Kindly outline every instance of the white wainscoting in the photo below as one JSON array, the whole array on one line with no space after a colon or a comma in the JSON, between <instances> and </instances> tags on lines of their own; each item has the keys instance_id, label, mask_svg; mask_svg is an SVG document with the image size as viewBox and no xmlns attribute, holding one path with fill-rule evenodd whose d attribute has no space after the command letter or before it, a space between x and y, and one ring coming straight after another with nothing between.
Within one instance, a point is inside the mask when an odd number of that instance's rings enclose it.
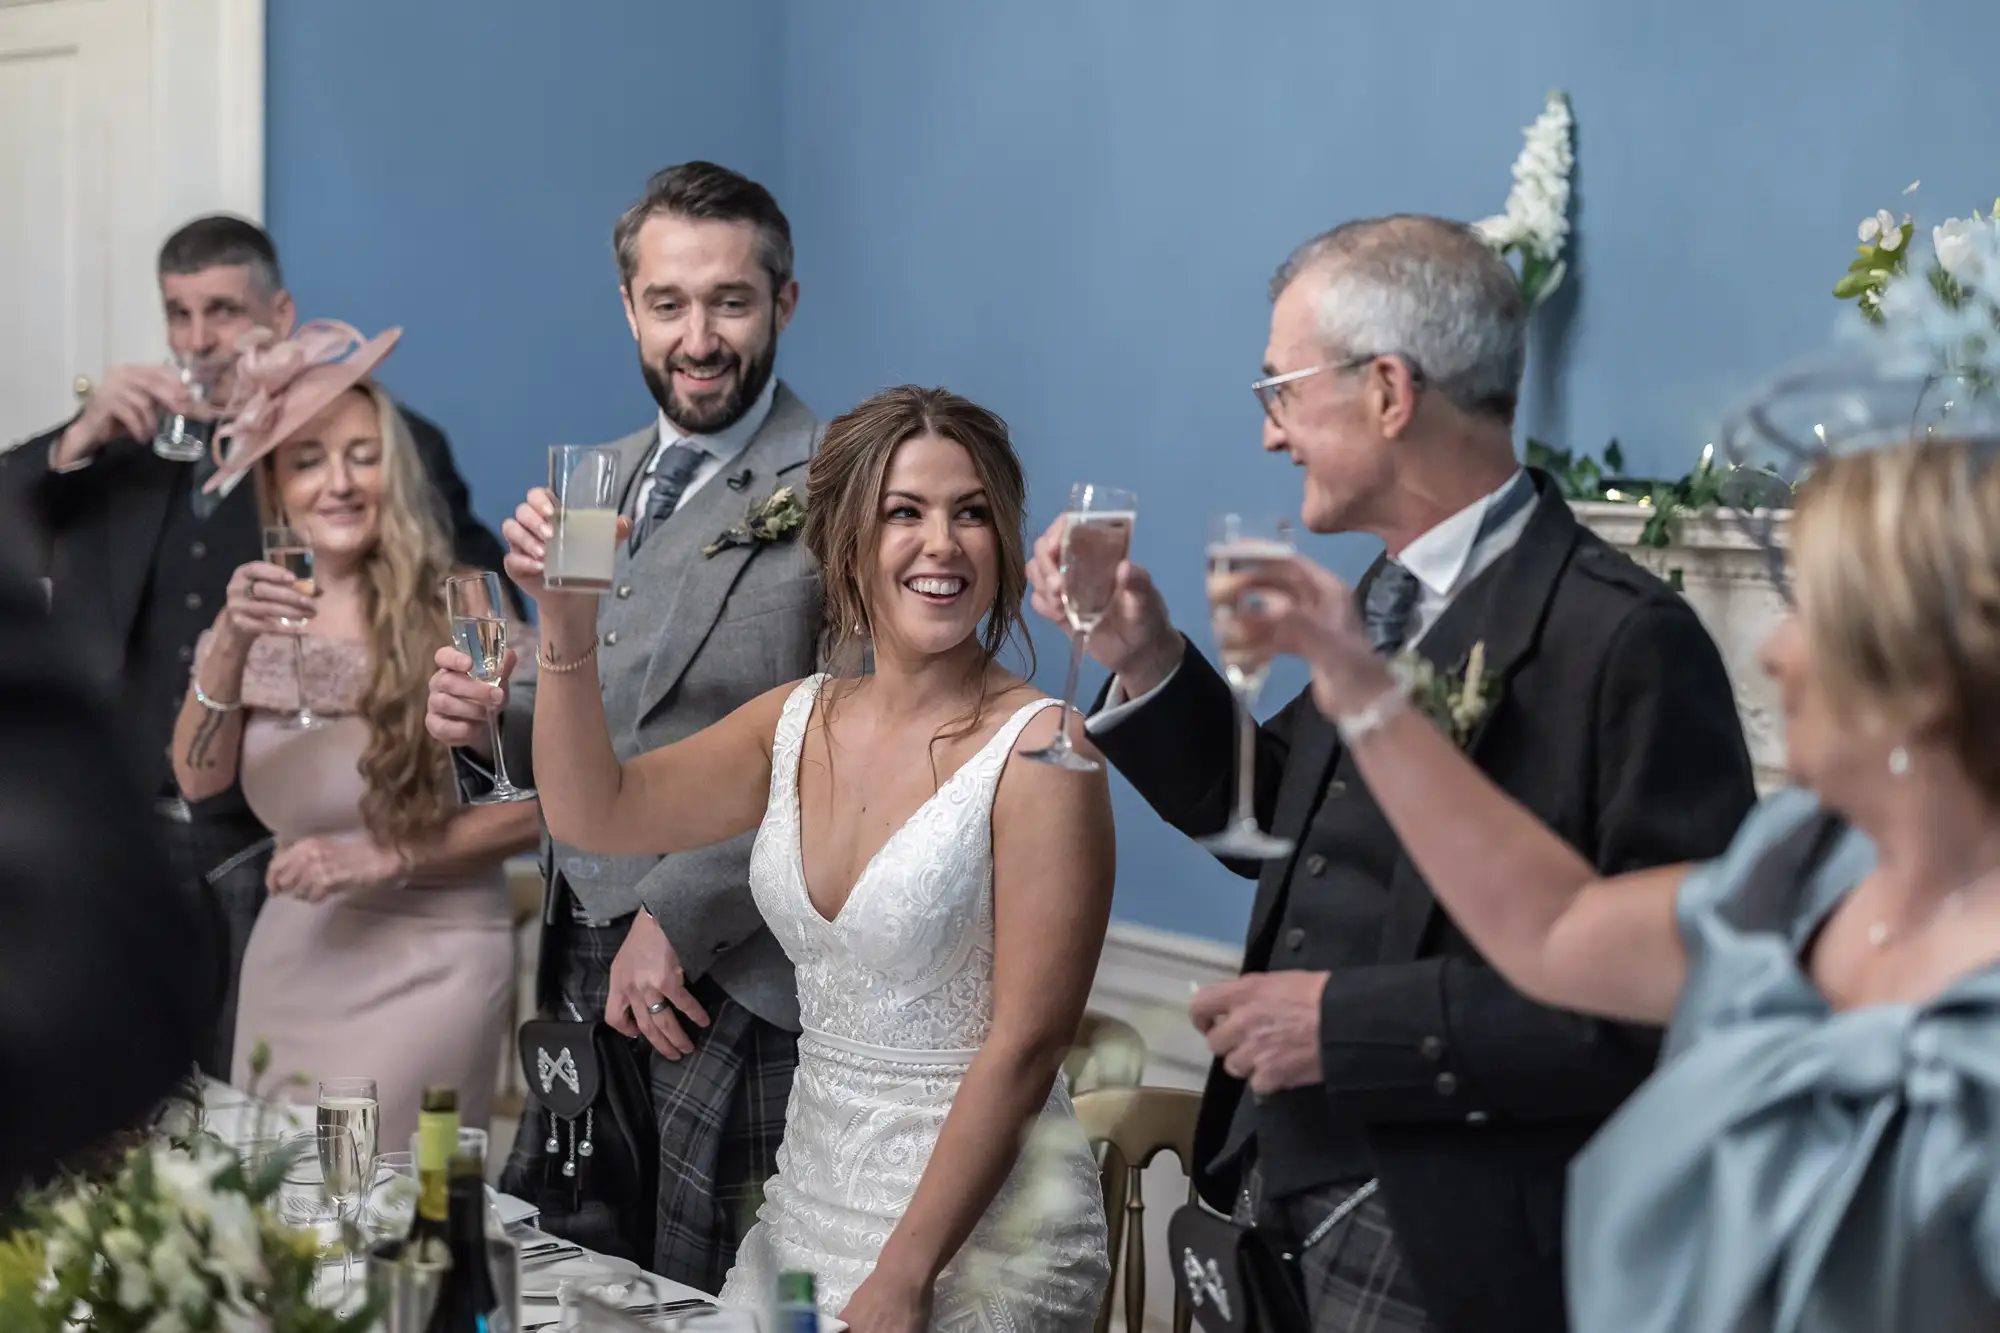
<instances>
[{"instance_id":1,"label":"white wainscoting","mask_svg":"<svg viewBox=\"0 0 2000 1333\"><path fill-rule=\"evenodd\" d=\"M1205 1043L1188 1020L1188 1002L1195 987L1238 975L1242 956L1239 947L1129 923L1113 921L1090 999L1090 1009L1134 1024L1148 1044L1145 1084L1200 1090L1211 1064ZM1165 1230L1172 1213L1186 1198L1187 1178L1171 1156L1162 1156L1144 1175L1147 1268L1146 1329L1170 1329L1173 1293ZM1122 1304L1119 1300L1113 1328L1123 1330ZM1114 1292L1122 1287L1122 1273L1114 1278Z\"/></svg>"}]
</instances>

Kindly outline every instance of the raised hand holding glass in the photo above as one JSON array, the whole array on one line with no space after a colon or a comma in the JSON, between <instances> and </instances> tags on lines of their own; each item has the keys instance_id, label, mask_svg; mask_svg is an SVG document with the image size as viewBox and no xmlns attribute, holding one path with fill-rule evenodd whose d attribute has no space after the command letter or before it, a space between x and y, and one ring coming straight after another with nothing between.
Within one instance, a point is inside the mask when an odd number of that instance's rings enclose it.
<instances>
[{"instance_id":1,"label":"raised hand holding glass","mask_svg":"<svg viewBox=\"0 0 2000 1333\"><path fill-rule=\"evenodd\" d=\"M502 677L507 651L506 605L497 573L487 572L448 579L444 588L455 647L472 659L471 678L496 685ZM494 768L494 786L489 793L472 799L473 804L501 803L535 799L535 791L514 786L507 775L496 711L487 713Z\"/></svg>"},{"instance_id":2,"label":"raised hand holding glass","mask_svg":"<svg viewBox=\"0 0 2000 1333\"><path fill-rule=\"evenodd\" d=\"M1201 840L1199 844L1217 856L1248 860L1275 860L1291 854L1293 843L1262 831L1257 821L1254 796L1257 726L1252 710L1270 669L1269 653L1244 645L1235 633L1236 601L1228 595L1228 577L1260 563L1290 557L1294 551L1290 522L1284 519L1253 519L1227 513L1216 520L1206 555L1212 631L1223 671L1235 699L1239 718L1239 756L1234 809L1225 831Z\"/></svg>"},{"instance_id":3,"label":"raised hand holding glass","mask_svg":"<svg viewBox=\"0 0 2000 1333\"><path fill-rule=\"evenodd\" d=\"M288 525L276 525L263 529L264 558L267 562L284 568L293 576L295 590L307 596L315 595L313 547L303 531ZM303 672L303 635L309 621L281 618L279 623L294 632L294 664L299 703L298 710L285 721L284 725L294 730L313 730L325 724L313 714L308 703Z\"/></svg>"},{"instance_id":4,"label":"raised hand holding glass","mask_svg":"<svg viewBox=\"0 0 2000 1333\"><path fill-rule=\"evenodd\" d=\"M1020 757L1076 771L1096 771L1101 765L1075 752L1068 730L1081 665L1090 635L1109 608L1116 594L1118 569L1128 557L1137 509L1137 496L1129 491L1079 482L1072 487L1060 548L1060 601L1071 630L1072 645L1058 728L1054 741L1042 749L1024 752Z\"/></svg>"}]
</instances>

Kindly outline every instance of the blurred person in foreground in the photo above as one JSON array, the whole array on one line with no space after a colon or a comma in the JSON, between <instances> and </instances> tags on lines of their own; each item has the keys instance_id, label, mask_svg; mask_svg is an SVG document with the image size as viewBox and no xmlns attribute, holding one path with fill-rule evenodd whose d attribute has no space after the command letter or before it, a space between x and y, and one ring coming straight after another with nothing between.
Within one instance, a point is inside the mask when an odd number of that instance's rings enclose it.
<instances>
[{"instance_id":1,"label":"blurred person in foreground","mask_svg":"<svg viewBox=\"0 0 2000 1333\"><path fill-rule=\"evenodd\" d=\"M320 1078L364 1075L378 1082L381 1144L402 1144L414 1130L424 1087L455 1085L466 1124L485 1125L514 988L511 915L501 862L540 840L534 802L463 806L447 749L425 731L424 706L433 645L449 632L443 585L455 567L438 510L399 410L371 376L401 331L366 340L346 325L311 323L282 343L250 346L238 368L237 417L222 429L214 488L249 476L264 520L296 528L314 550L310 593L282 566L253 558L233 572L225 604L201 638L173 740L174 776L191 808L236 789L277 842L259 886L270 892L242 958L233 1077L243 1084L252 1048L267 1041L277 1076L303 1075L306 1097ZM294 721L303 705L322 725L303 730Z\"/></svg>"},{"instance_id":2,"label":"blurred person in foreground","mask_svg":"<svg viewBox=\"0 0 2000 1333\"><path fill-rule=\"evenodd\" d=\"M122 756L109 701L86 681L68 644L47 615L44 593L29 575L26 554L15 539L17 516L0 513L0 1089L0 1214L23 1183L45 1179L62 1161L137 1122L190 1071L205 1042L221 992L221 927L208 903L166 873L144 798Z\"/></svg>"}]
</instances>

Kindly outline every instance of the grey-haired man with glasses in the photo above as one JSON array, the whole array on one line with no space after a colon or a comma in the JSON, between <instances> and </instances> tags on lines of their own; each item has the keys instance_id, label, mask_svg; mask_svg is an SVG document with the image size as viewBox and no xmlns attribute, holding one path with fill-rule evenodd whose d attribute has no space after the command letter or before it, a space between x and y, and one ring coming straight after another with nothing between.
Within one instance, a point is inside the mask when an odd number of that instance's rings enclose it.
<instances>
[{"instance_id":1,"label":"grey-haired man with glasses","mask_svg":"<svg viewBox=\"0 0 2000 1333\"><path fill-rule=\"evenodd\" d=\"M1565 1164L1654 1065L1658 1034L1546 1008L1508 987L1440 910L1307 692L1260 726L1255 759L1259 825L1295 846L1283 858L1229 867L1258 882L1241 977L1200 991L1191 1012L1215 1055L1197 1138L1198 1182L1207 1201L1261 1230L1290 1261L1316 1328L1498 1333L1563 1328L1561 1252ZM1386 547L1355 592L1378 651L1415 654L1451 678L1481 662L1491 705L1464 742L1482 769L1607 873L1719 854L1754 799L1751 768L1720 654L1684 600L1578 524L1550 479L1516 462L1512 433L1528 316L1511 272L1467 226L1437 218L1400 216L1347 223L1301 245L1277 272L1264 376L1252 386L1264 410L1262 447L1303 469L1302 523L1314 533L1370 532ZM1114 602L1088 647L1115 676L1088 724L1095 743L1166 820L1193 837L1218 832L1228 815L1236 745L1231 695L1221 676L1177 629L1143 568L1127 564ZM1057 619L1059 528L1038 541L1031 574L1038 611Z\"/></svg>"}]
</instances>

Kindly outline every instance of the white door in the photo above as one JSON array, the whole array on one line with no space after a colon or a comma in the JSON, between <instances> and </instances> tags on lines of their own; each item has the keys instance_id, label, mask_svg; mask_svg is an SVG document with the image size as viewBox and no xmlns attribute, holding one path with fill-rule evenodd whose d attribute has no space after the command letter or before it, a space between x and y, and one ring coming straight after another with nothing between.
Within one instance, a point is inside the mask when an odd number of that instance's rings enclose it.
<instances>
[{"instance_id":1,"label":"white door","mask_svg":"<svg viewBox=\"0 0 2000 1333\"><path fill-rule=\"evenodd\" d=\"M200 212L222 210L261 217L262 91L262 0L0 0L0 451L64 420L108 365L164 356L164 336L153 269L157 246L174 227Z\"/></svg>"}]
</instances>

